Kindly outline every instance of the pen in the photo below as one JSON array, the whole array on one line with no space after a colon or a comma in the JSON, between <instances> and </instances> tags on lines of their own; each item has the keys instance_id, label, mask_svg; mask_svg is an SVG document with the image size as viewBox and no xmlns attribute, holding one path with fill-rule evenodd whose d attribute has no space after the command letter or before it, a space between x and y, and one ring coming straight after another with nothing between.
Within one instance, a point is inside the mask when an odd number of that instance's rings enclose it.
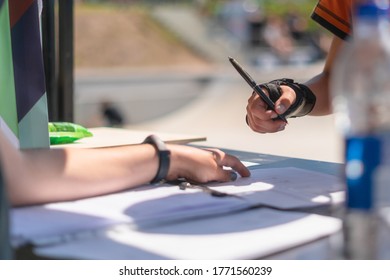
<instances>
[{"instance_id":1,"label":"pen","mask_svg":"<svg viewBox=\"0 0 390 280\"><path fill-rule=\"evenodd\" d=\"M229 60L233 66L244 79L250 86L253 90L253 91L257 93L263 101L267 104L270 109L276 112L275 109L275 105L271 99L268 96L246 71L244 70L236 60L229 56ZM279 119L280 119L287 123L287 121L285 117L281 115L277 114Z\"/></svg>"}]
</instances>

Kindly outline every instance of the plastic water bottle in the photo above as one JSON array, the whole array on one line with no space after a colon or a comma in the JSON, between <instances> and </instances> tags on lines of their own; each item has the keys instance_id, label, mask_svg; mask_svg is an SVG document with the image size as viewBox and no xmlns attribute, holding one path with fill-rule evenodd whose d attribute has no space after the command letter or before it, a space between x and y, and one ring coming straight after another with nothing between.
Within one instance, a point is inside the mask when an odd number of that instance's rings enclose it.
<instances>
[{"instance_id":1,"label":"plastic water bottle","mask_svg":"<svg viewBox=\"0 0 390 280\"><path fill-rule=\"evenodd\" d=\"M385 152L390 133L390 44L387 1L367 1L357 5L351 42L346 43L337 58L331 79L331 91L333 95L332 101L335 114L336 125L345 138L345 172L346 198L343 229L344 243L343 257L349 259L378 259L377 244L378 212L376 208L375 194L376 190L376 176L379 168L388 162ZM390 180L385 184L381 176L381 191L390 191Z\"/></svg>"}]
</instances>

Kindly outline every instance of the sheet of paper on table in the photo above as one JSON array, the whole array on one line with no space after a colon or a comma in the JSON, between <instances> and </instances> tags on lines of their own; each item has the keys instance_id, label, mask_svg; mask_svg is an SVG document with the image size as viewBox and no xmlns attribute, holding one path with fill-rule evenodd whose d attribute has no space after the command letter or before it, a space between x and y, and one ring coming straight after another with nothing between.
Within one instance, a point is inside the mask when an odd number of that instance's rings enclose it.
<instances>
[{"instance_id":1,"label":"sheet of paper on table","mask_svg":"<svg viewBox=\"0 0 390 280\"><path fill-rule=\"evenodd\" d=\"M74 201L48 204L45 205L11 209L12 227L12 236L14 243L30 241L37 244L59 243L73 234L80 232L86 232L118 224L128 224L135 229L159 227L164 224L187 220L194 218L207 217L236 212L253 207L272 207L282 209L294 209L330 205L341 200L334 200L336 194L342 194L342 188L338 182L337 177L320 173L296 168L253 169L250 178L239 178L234 182L223 184L214 184L209 187L236 195L225 197L215 197L196 189L181 190L176 186L171 185L153 186L145 186L124 192Z\"/></svg>"},{"instance_id":2,"label":"sheet of paper on table","mask_svg":"<svg viewBox=\"0 0 390 280\"><path fill-rule=\"evenodd\" d=\"M40 255L53 258L90 259L143 259L197 259L201 260L258 259L323 238L338 232L341 228L341 221L335 218L305 213L278 211L269 209L253 209L248 211L233 213L225 216L191 220L180 223L169 224L152 228L135 230L127 225L119 225L91 234L80 235L79 238L48 246L38 247L36 251ZM330 258L326 254L333 249L329 247L321 253L323 259Z\"/></svg>"},{"instance_id":3,"label":"sheet of paper on table","mask_svg":"<svg viewBox=\"0 0 390 280\"><path fill-rule=\"evenodd\" d=\"M182 144L186 144L192 142L202 141L206 141L207 137L196 135L181 134L171 133L160 133L150 131L134 130L120 128L98 127L96 128L89 128L93 135L92 137L83 138L75 142L69 144L59 145L52 145L51 148L73 147L76 148L100 148L116 146L131 145L142 143L147 136L151 134L155 134L161 138L165 142L169 143Z\"/></svg>"}]
</instances>

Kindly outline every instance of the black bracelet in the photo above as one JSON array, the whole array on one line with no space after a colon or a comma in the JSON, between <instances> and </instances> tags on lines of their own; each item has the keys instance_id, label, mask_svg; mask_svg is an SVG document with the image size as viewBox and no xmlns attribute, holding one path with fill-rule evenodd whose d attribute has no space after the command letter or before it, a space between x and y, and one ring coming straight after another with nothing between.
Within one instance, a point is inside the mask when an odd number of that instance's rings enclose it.
<instances>
[{"instance_id":1,"label":"black bracelet","mask_svg":"<svg viewBox=\"0 0 390 280\"><path fill-rule=\"evenodd\" d=\"M150 135L142 142L144 143L153 145L157 152L159 159L159 165L156 176L152 179L150 183L154 184L163 182L165 179L167 177L170 165L170 150L167 149L165 143L159 138L155 135Z\"/></svg>"}]
</instances>

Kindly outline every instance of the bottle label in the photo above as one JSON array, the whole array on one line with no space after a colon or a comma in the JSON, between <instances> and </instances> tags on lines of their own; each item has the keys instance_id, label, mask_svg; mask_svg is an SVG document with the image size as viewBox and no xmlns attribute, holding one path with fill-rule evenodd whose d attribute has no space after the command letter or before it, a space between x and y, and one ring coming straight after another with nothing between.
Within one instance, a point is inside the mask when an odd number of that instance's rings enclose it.
<instances>
[{"instance_id":1,"label":"bottle label","mask_svg":"<svg viewBox=\"0 0 390 280\"><path fill-rule=\"evenodd\" d=\"M373 183L375 170L381 164L382 137L371 135L369 136L355 136L346 139L345 158L345 170L346 188L347 186L346 195L347 199L346 204L347 208L354 209L369 210L373 208Z\"/></svg>"}]
</instances>

